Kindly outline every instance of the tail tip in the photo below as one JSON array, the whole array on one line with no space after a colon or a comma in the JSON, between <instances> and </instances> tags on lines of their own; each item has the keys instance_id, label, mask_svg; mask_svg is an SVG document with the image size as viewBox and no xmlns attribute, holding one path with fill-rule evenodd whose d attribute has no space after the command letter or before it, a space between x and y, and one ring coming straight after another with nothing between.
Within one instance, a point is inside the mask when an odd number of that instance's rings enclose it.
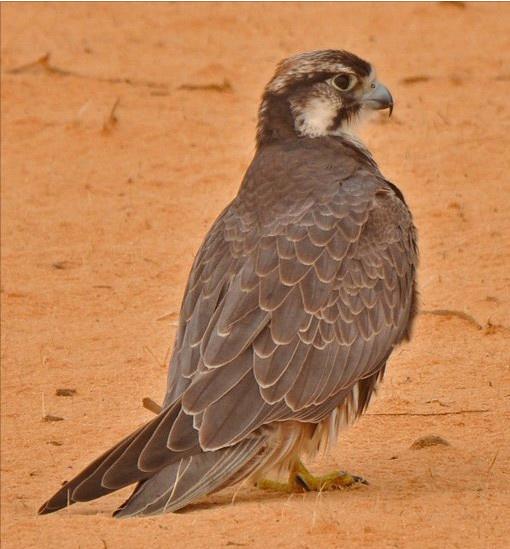
<instances>
[{"instance_id":1,"label":"tail tip","mask_svg":"<svg viewBox=\"0 0 510 549\"><path fill-rule=\"evenodd\" d=\"M48 500L38 509L37 513L38 515L42 515L49 514L57 510L58 509L54 508L49 505L50 501Z\"/></svg>"}]
</instances>

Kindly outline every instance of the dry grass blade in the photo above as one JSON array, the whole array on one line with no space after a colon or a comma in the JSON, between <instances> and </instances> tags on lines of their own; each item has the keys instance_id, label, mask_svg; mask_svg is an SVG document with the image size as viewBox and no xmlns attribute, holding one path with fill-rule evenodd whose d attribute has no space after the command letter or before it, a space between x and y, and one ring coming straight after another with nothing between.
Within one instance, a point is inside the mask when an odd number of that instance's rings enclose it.
<instances>
[{"instance_id":1,"label":"dry grass blade","mask_svg":"<svg viewBox=\"0 0 510 549\"><path fill-rule=\"evenodd\" d=\"M172 312L165 314L157 318L156 317L156 321L175 320L176 320L177 316L177 313L173 312Z\"/></svg>"},{"instance_id":2,"label":"dry grass blade","mask_svg":"<svg viewBox=\"0 0 510 549\"><path fill-rule=\"evenodd\" d=\"M498 449L495 454L487 470L487 474L489 474L493 467L497 459L499 453L499 449Z\"/></svg>"}]
</instances>

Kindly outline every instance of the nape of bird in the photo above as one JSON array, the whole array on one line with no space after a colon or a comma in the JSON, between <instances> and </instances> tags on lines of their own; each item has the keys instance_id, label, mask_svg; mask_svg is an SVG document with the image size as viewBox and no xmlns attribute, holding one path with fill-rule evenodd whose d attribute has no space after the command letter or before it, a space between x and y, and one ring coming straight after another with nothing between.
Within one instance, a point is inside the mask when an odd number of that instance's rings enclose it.
<instances>
[{"instance_id":1,"label":"nape of bird","mask_svg":"<svg viewBox=\"0 0 510 549\"><path fill-rule=\"evenodd\" d=\"M134 492L115 514L118 518L175 511L207 495L248 478L264 488L287 490L319 490L360 484L362 478L339 472L315 478L300 461L303 454L312 455L337 439L340 428L362 414L384 373L386 363L395 346L409 337L416 308L415 280L417 264L416 232L402 193L382 175L368 150L354 134L355 124L372 110L393 108L391 92L377 80L373 66L352 54L338 49L302 53L282 61L264 91L259 111L256 152L237 195L213 224L195 258L184 295L163 405L159 414L107 451L61 488L38 511L45 515L74 503L88 501L135 483ZM281 472L289 474L287 483L267 479Z\"/></svg>"}]
</instances>

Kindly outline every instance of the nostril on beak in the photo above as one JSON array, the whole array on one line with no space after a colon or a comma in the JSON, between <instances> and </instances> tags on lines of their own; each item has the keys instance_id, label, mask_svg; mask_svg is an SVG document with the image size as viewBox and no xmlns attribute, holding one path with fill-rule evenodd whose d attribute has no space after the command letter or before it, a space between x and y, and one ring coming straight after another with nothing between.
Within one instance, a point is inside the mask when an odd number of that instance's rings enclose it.
<instances>
[{"instance_id":1,"label":"nostril on beak","mask_svg":"<svg viewBox=\"0 0 510 549\"><path fill-rule=\"evenodd\" d=\"M363 102L370 108L376 110L389 109L389 115L391 116L393 109L393 105L394 105L392 96L388 89L383 85L379 83L377 84L373 83L370 90L364 97Z\"/></svg>"}]
</instances>

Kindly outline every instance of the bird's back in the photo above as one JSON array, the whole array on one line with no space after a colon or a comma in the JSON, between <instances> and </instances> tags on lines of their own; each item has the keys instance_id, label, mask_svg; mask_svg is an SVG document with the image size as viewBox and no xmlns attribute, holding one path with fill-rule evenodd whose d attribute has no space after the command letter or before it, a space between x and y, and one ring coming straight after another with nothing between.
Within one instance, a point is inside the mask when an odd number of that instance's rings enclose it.
<instances>
[{"instance_id":1,"label":"bird's back","mask_svg":"<svg viewBox=\"0 0 510 549\"><path fill-rule=\"evenodd\" d=\"M351 389L355 382L382 368L384 360L391 350L409 331L413 315L413 290L416 261L415 233L409 212L401 196L381 175L371 157L341 138L290 140L261 148L248 170L238 195L213 226L197 256L183 302L181 321L174 357L170 366L168 404L184 392L185 409L199 416L201 445L206 448L216 448L228 444L275 417L286 420L298 413L312 415L314 406L341 389ZM204 387L225 375L224 393L236 390L234 370L252 393L243 428L236 424L229 430L228 416L218 430L219 419L207 406L219 411L222 398ZM365 364L351 361L346 375L338 358L353 352L352 345L363 348ZM178 379L186 381L179 387L174 381Z\"/></svg>"}]
</instances>

